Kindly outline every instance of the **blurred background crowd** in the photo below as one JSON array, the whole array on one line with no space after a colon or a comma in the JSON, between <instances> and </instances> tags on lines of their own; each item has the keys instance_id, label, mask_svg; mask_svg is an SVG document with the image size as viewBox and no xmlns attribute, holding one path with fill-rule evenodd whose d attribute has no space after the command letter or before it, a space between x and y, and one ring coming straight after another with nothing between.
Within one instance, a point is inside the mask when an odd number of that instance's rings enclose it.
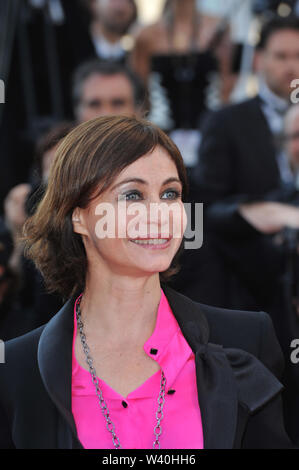
<instances>
[{"instance_id":1,"label":"blurred background crowd","mask_svg":"<svg viewBox=\"0 0 299 470\"><path fill-rule=\"evenodd\" d=\"M0 339L8 340L43 324L55 314L65 301L56 294L46 292L40 274L24 256L20 239L24 222L34 210L43 194L57 146L76 124L107 114L125 114L146 117L167 132L180 148L188 172L190 187L189 202L204 202L204 243L199 250L186 250L182 256L180 273L172 280L173 287L197 301L227 308L265 311L270 314L285 357L284 400L286 427L293 441L299 443L299 365L291 362L291 341L299 336L299 0L75 0L0 0L0 79L5 83L5 103L0 106Z\"/></svg>"}]
</instances>

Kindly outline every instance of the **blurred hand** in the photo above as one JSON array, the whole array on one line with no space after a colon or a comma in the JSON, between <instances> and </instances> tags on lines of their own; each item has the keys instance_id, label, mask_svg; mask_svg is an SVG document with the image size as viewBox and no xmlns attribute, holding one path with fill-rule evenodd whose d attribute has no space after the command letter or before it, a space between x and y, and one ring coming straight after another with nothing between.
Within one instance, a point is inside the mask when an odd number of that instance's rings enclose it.
<instances>
[{"instance_id":1,"label":"blurred hand","mask_svg":"<svg viewBox=\"0 0 299 470\"><path fill-rule=\"evenodd\" d=\"M265 234L274 234L286 227L295 228L299 228L299 208L287 204L272 202L261 202L259 203L253 203L240 205L239 211L242 217L257 230Z\"/></svg>"},{"instance_id":2,"label":"blurred hand","mask_svg":"<svg viewBox=\"0 0 299 470\"><path fill-rule=\"evenodd\" d=\"M20 184L11 189L7 195L4 202L5 221L7 225L11 231L13 236L16 236L20 234L24 223L27 217L25 210L25 203L29 193L31 190L31 186L28 184Z\"/></svg>"}]
</instances>

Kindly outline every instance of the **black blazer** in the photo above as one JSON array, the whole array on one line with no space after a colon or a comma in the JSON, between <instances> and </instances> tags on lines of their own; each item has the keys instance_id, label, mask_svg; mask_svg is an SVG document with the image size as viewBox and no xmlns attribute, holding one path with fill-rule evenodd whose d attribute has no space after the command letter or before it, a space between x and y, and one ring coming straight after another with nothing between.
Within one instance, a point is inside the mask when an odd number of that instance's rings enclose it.
<instances>
[{"instance_id":1,"label":"black blazer","mask_svg":"<svg viewBox=\"0 0 299 470\"><path fill-rule=\"evenodd\" d=\"M204 445L207 449L226 448L290 448L292 445L284 429L281 405L282 386L275 376L280 377L283 367L283 359L268 315L264 313L230 311L196 303L167 286L162 286L175 316L196 357L196 371L199 402L202 416ZM71 410L71 377L74 298L72 298L63 307L45 326L6 343L6 364L0 364L0 448L17 448L78 449L82 447L77 435L75 423Z\"/></svg>"}]
</instances>

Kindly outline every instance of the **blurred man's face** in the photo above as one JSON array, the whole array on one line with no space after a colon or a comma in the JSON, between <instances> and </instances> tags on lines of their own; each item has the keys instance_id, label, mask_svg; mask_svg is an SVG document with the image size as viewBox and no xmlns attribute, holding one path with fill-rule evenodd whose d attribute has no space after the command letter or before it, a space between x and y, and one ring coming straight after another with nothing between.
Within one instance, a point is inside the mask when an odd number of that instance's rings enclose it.
<instances>
[{"instance_id":1,"label":"blurred man's face","mask_svg":"<svg viewBox=\"0 0 299 470\"><path fill-rule=\"evenodd\" d=\"M135 106L133 90L132 85L125 75L121 74L111 75L105 75L95 74L86 79L82 87L82 94L81 101L77 109L77 121L81 123L97 117L108 115L122 115L131 116L137 113Z\"/></svg>"},{"instance_id":2,"label":"blurred man's face","mask_svg":"<svg viewBox=\"0 0 299 470\"><path fill-rule=\"evenodd\" d=\"M289 29L274 32L269 38L264 50L257 53L257 68L261 73L270 89L279 96L288 100L293 89L289 86L294 79L299 78L299 32Z\"/></svg>"},{"instance_id":3,"label":"blurred man's face","mask_svg":"<svg viewBox=\"0 0 299 470\"><path fill-rule=\"evenodd\" d=\"M44 153L42 157L42 181L43 183L47 183L49 176L50 171L53 161L54 161L57 149L59 146L59 142L58 144Z\"/></svg>"},{"instance_id":4,"label":"blurred man's face","mask_svg":"<svg viewBox=\"0 0 299 470\"><path fill-rule=\"evenodd\" d=\"M95 5L97 15L99 19L105 26L109 30L120 35L124 35L127 31L132 21L135 11L132 1L128 0L96 0Z\"/></svg>"},{"instance_id":5,"label":"blurred man's face","mask_svg":"<svg viewBox=\"0 0 299 470\"><path fill-rule=\"evenodd\" d=\"M0 281L2 281L5 276L5 266L0 264Z\"/></svg>"},{"instance_id":6,"label":"blurred man's face","mask_svg":"<svg viewBox=\"0 0 299 470\"><path fill-rule=\"evenodd\" d=\"M292 166L294 170L299 169L299 105L296 111L296 113L292 114L289 119L287 119L285 128L286 142L286 150Z\"/></svg>"}]
</instances>

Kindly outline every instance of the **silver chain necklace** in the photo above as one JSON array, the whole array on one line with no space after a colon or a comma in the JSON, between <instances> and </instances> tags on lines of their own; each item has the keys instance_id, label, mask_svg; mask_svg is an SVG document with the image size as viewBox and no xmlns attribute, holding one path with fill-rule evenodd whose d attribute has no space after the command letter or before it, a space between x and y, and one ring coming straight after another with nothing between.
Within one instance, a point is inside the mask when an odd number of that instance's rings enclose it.
<instances>
[{"instance_id":1,"label":"silver chain necklace","mask_svg":"<svg viewBox=\"0 0 299 470\"><path fill-rule=\"evenodd\" d=\"M80 296L77 301L76 308L76 313L77 325L79 330L80 338L83 349L92 379L93 384L94 384L102 413L106 421L106 427L112 436L112 441L115 449L120 449L122 448L118 437L115 432L115 426L110 417L110 413L102 394L97 376L96 371L93 365L93 360L90 354L90 350L87 344L85 335L83 329L83 324L81 316L80 304L82 296ZM163 411L165 400L166 379L163 370L161 370L160 390L158 400L158 409L156 413L156 420L157 422L154 428L154 433L155 439L153 443L153 449L160 449L160 443L159 439L162 432L161 422L164 416Z\"/></svg>"}]
</instances>

